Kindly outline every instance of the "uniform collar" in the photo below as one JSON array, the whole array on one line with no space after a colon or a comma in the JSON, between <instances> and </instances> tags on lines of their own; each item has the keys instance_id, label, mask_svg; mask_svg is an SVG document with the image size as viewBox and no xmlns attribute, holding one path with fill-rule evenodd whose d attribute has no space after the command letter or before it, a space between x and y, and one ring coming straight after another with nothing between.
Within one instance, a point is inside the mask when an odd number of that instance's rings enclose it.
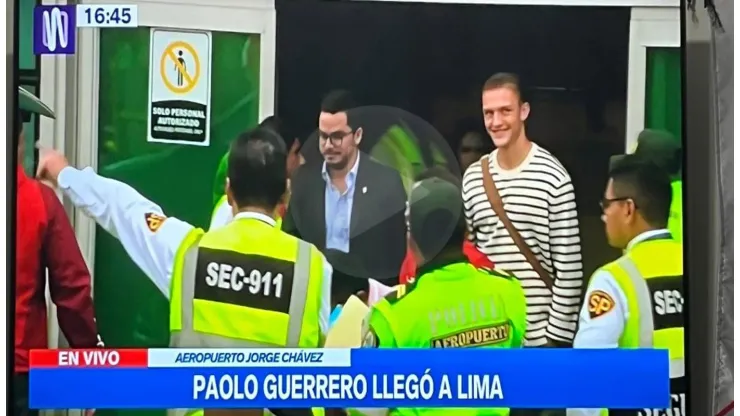
<instances>
[{"instance_id":1,"label":"uniform collar","mask_svg":"<svg viewBox=\"0 0 740 416\"><path fill-rule=\"evenodd\" d=\"M256 212L239 212L234 216L234 220L243 219L253 219L261 221L273 227L277 226L276 225L276 221L271 217L265 214Z\"/></svg>"},{"instance_id":2,"label":"uniform collar","mask_svg":"<svg viewBox=\"0 0 740 416\"><path fill-rule=\"evenodd\" d=\"M631 240L624 251L628 251L638 244L649 240L666 239L670 239L671 237L670 231L664 228L660 229L646 231L638 235Z\"/></svg>"}]
</instances>

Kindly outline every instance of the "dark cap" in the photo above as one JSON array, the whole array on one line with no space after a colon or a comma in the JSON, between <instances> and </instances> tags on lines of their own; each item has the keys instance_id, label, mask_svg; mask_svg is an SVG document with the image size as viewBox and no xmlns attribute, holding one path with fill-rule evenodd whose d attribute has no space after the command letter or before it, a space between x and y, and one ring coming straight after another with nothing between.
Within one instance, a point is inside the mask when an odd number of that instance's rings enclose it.
<instances>
[{"instance_id":1,"label":"dark cap","mask_svg":"<svg viewBox=\"0 0 740 416\"><path fill-rule=\"evenodd\" d=\"M411 189L409 197L409 210L408 221L411 235L425 258L431 258L440 252L448 242L456 227L458 227L462 217L463 207L463 201L460 188L449 181L438 177L432 177L416 182Z\"/></svg>"},{"instance_id":2,"label":"dark cap","mask_svg":"<svg viewBox=\"0 0 740 416\"><path fill-rule=\"evenodd\" d=\"M18 100L19 110L23 112L39 114L51 118L55 118L54 112L36 96L32 94L22 87L19 87L19 95Z\"/></svg>"},{"instance_id":3,"label":"dark cap","mask_svg":"<svg viewBox=\"0 0 740 416\"><path fill-rule=\"evenodd\" d=\"M664 170L671 175L676 173L680 169L681 155L681 143L677 138L667 131L654 129L646 129L638 134L636 149L635 147L633 154L642 159L651 162ZM616 155L611 157L610 162L610 170L623 159L625 155Z\"/></svg>"}]
</instances>

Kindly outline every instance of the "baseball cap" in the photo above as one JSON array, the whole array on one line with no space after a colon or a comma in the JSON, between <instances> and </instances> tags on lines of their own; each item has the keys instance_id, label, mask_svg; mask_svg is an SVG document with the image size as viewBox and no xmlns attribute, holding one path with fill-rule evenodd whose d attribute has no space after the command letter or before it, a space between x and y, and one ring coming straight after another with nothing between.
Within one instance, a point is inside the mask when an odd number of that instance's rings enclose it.
<instances>
[{"instance_id":1,"label":"baseball cap","mask_svg":"<svg viewBox=\"0 0 740 416\"><path fill-rule=\"evenodd\" d=\"M637 144L633 154L644 160L652 163L667 171L669 174L673 174L680 168L681 154L681 144L679 140L669 132L663 130L653 129L645 129L639 133L637 140ZM610 158L610 170L614 168L616 164L623 160L626 155L615 155Z\"/></svg>"},{"instance_id":2,"label":"baseball cap","mask_svg":"<svg viewBox=\"0 0 740 416\"><path fill-rule=\"evenodd\" d=\"M412 186L409 197L408 225L411 235L425 258L431 258L438 254L448 243L456 228L458 228L462 219L463 201L460 188L449 181L438 177L432 177L417 182ZM462 240L455 243L461 244Z\"/></svg>"},{"instance_id":3,"label":"baseball cap","mask_svg":"<svg viewBox=\"0 0 740 416\"><path fill-rule=\"evenodd\" d=\"M22 112L39 114L51 118L55 118L55 115L53 111L37 97L22 87L19 87L18 105L19 110Z\"/></svg>"}]
</instances>

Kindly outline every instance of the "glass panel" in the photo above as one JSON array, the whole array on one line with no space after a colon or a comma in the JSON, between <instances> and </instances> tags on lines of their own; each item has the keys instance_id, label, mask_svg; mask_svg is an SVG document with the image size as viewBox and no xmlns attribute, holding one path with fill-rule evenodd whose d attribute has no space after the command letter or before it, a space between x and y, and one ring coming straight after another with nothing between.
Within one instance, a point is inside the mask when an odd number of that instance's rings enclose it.
<instances>
[{"instance_id":1,"label":"glass panel","mask_svg":"<svg viewBox=\"0 0 740 416\"><path fill-rule=\"evenodd\" d=\"M38 138L36 135L36 127L37 115L32 114L29 122L23 124L23 129L25 149L23 159L21 162L26 173L30 175L35 175L35 157L36 153L34 145ZM20 85L33 94L37 94L37 90L35 86L31 85Z\"/></svg>"},{"instance_id":2,"label":"glass panel","mask_svg":"<svg viewBox=\"0 0 740 416\"><path fill-rule=\"evenodd\" d=\"M647 48L647 57L646 97L645 110L645 124L646 128L664 129L674 134L677 140L681 140L682 114L681 83L681 61L680 48Z\"/></svg>"},{"instance_id":3,"label":"glass panel","mask_svg":"<svg viewBox=\"0 0 740 416\"><path fill-rule=\"evenodd\" d=\"M100 50L99 129L99 173L125 182L161 206L167 215L177 217L199 227L207 227L212 210L213 179L220 159L225 153L230 141L243 131L257 123L259 102L260 35L217 32L212 33L213 53L211 91L211 145L207 147L154 143L147 142L147 128L150 27L126 30L101 30ZM107 345L120 347L168 346L169 307L166 299L129 259L118 242L102 229L98 229L96 240L95 283L95 300L98 325Z\"/></svg>"},{"instance_id":4,"label":"glass panel","mask_svg":"<svg viewBox=\"0 0 740 416\"><path fill-rule=\"evenodd\" d=\"M19 69L36 69L36 57L33 53L33 10L37 3L36 0L19 0Z\"/></svg>"}]
</instances>

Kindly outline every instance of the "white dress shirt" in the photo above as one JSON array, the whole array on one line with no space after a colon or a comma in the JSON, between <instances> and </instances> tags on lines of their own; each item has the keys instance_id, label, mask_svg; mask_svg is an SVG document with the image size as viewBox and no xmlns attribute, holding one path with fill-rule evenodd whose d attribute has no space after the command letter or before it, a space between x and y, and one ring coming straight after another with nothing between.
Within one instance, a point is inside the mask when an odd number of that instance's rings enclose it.
<instances>
[{"instance_id":1,"label":"white dress shirt","mask_svg":"<svg viewBox=\"0 0 740 416\"><path fill-rule=\"evenodd\" d=\"M340 192L333 184L325 161L322 166L322 177L325 182L325 190L324 194L325 204L325 220L326 238L325 247L328 249L335 249L347 253L350 251L350 239L351 217L353 208L355 187L360 159L359 153L353 166L344 178L346 187L345 192Z\"/></svg>"},{"instance_id":2,"label":"white dress shirt","mask_svg":"<svg viewBox=\"0 0 740 416\"><path fill-rule=\"evenodd\" d=\"M574 348L617 348L629 315L629 309L626 295L611 273L600 268L594 274L589 282L584 304L580 312L579 321L579 328L574 340ZM614 308L596 317L592 318L588 309L588 304L591 294L597 291L605 292L614 302ZM648 231L638 235L627 245L625 253L637 244L650 238L669 233L666 229ZM599 416L599 409L568 409L567 416Z\"/></svg>"},{"instance_id":3,"label":"white dress shirt","mask_svg":"<svg viewBox=\"0 0 740 416\"><path fill-rule=\"evenodd\" d=\"M174 217L166 217L161 208L156 204L144 197L127 184L97 175L90 167L80 170L67 166L60 173L58 179L59 188L68 196L75 206L92 218L103 228L119 240L129 256L162 293L168 300L173 267L177 251L185 238L195 227ZM329 326L332 267L322 255L324 274L322 285L322 302L320 308L319 324L323 334L327 334ZM265 214L250 212L243 212L236 215L233 219L246 218L258 219L275 227L275 220ZM153 214L167 218L157 227L152 227L146 218L149 214Z\"/></svg>"},{"instance_id":4,"label":"white dress shirt","mask_svg":"<svg viewBox=\"0 0 740 416\"><path fill-rule=\"evenodd\" d=\"M208 230L213 230L221 227L231 222L234 218L231 206L229 204L226 198L220 199L215 208L212 216L210 225Z\"/></svg>"}]
</instances>

